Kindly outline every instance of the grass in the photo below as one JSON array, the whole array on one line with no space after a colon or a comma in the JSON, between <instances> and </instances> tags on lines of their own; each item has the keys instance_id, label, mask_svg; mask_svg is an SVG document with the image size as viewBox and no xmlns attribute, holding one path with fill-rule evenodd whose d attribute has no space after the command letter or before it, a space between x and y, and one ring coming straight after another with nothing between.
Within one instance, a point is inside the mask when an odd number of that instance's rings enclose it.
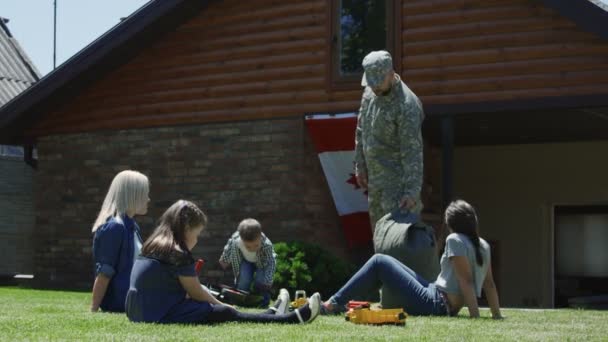
<instances>
[{"instance_id":1,"label":"grass","mask_svg":"<svg viewBox=\"0 0 608 342\"><path fill-rule=\"evenodd\" d=\"M482 309L482 319L474 320L466 318L466 309L457 317L409 317L406 326L371 326L357 325L347 322L340 316L322 316L310 325L295 325L230 323L216 326L205 326L138 324L129 322L125 315L104 313L92 314L87 311L90 299L90 293L36 290L4 287L0 287L0 339L4 341L25 340L103 340L132 341L139 340L152 341L177 340L181 341L194 340L248 341L343 340L357 341L370 340L406 340L425 341L448 340L452 341L471 340L483 341L496 340L565 341L569 340L590 341L608 340L608 312L564 309L556 310L534 310L504 309L503 313L507 318L503 321L495 321L488 318L489 311Z\"/></svg>"}]
</instances>

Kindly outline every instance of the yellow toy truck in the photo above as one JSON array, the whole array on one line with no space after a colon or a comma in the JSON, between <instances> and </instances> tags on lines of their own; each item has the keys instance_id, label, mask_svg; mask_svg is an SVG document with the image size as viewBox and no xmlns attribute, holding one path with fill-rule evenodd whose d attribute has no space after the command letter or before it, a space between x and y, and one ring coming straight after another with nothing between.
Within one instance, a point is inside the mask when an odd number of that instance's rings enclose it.
<instances>
[{"instance_id":1,"label":"yellow toy truck","mask_svg":"<svg viewBox=\"0 0 608 342\"><path fill-rule=\"evenodd\" d=\"M407 315L402 308L396 309L371 309L370 302L354 301L350 301L347 306L348 310L345 315L345 320L357 324L374 324L378 325L383 324L405 325L406 321Z\"/></svg>"}]
</instances>

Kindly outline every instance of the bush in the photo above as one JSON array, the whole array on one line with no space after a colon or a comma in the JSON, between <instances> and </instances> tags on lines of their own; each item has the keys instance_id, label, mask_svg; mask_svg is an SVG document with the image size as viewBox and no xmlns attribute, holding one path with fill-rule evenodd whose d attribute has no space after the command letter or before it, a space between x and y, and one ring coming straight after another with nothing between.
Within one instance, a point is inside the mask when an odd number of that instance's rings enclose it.
<instances>
[{"instance_id":1,"label":"bush","mask_svg":"<svg viewBox=\"0 0 608 342\"><path fill-rule=\"evenodd\" d=\"M315 292L321 292L322 298L326 299L338 290L351 277L355 270L353 265L337 258L332 254L315 244L300 242L282 242L274 244L274 249L277 254L276 269L273 280L273 289L277 293L280 288L287 288L292 295L297 290L305 290L309 296Z\"/></svg>"}]
</instances>

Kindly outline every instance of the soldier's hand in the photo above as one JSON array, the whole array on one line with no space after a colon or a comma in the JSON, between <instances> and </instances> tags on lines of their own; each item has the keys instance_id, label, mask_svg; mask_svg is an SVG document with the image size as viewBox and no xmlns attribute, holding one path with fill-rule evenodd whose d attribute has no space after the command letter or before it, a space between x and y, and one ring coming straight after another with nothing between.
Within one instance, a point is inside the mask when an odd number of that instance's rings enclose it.
<instances>
[{"instance_id":1,"label":"soldier's hand","mask_svg":"<svg viewBox=\"0 0 608 342\"><path fill-rule=\"evenodd\" d=\"M361 172L356 174L356 180L359 186L364 189L367 189L368 185L368 178L367 173Z\"/></svg>"},{"instance_id":2,"label":"soldier's hand","mask_svg":"<svg viewBox=\"0 0 608 342\"><path fill-rule=\"evenodd\" d=\"M410 210L414 208L416 204L416 201L412 198L408 197L404 197L401 201L400 204L400 208L404 208L405 209Z\"/></svg>"}]
</instances>

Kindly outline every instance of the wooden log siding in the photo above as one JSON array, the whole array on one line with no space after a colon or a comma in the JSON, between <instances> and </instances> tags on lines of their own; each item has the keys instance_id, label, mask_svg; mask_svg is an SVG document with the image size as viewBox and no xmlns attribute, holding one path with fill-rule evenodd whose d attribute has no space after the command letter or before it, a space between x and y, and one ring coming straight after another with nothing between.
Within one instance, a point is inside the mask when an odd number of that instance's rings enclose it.
<instances>
[{"instance_id":1,"label":"wooden log siding","mask_svg":"<svg viewBox=\"0 0 608 342\"><path fill-rule=\"evenodd\" d=\"M417 93L421 95L425 104L442 104L476 102L503 101L551 96L565 96L604 93L608 91L608 43L593 35L582 31L572 22L535 1L501 0L480 2L463 0L435 1L403 1L403 46L402 58L404 78Z\"/></svg>"},{"instance_id":2,"label":"wooden log siding","mask_svg":"<svg viewBox=\"0 0 608 342\"><path fill-rule=\"evenodd\" d=\"M138 127L199 122L283 116L301 116L306 113L351 110L358 108L360 89L329 94L325 89L326 29L326 1L302 1L289 4L263 1L254 6L233 1L224 1L213 5L199 16L168 35L153 46L144 49L140 55L96 84L68 105L51 115L54 119L41 122L36 128L36 132L62 132L101 128Z\"/></svg>"},{"instance_id":3,"label":"wooden log siding","mask_svg":"<svg viewBox=\"0 0 608 342\"><path fill-rule=\"evenodd\" d=\"M329 90L326 82L329 58L327 1L230 0L213 3L198 16L162 37L129 62L106 76L62 107L53 111L34 127L30 133L37 135L88 130L127 128L294 116L312 112L352 112L358 108L361 89ZM410 0L402 2L402 67L404 79L426 104L474 103L554 96L595 94L608 92L608 43L580 29L572 22L534 0Z\"/></svg>"}]
</instances>

